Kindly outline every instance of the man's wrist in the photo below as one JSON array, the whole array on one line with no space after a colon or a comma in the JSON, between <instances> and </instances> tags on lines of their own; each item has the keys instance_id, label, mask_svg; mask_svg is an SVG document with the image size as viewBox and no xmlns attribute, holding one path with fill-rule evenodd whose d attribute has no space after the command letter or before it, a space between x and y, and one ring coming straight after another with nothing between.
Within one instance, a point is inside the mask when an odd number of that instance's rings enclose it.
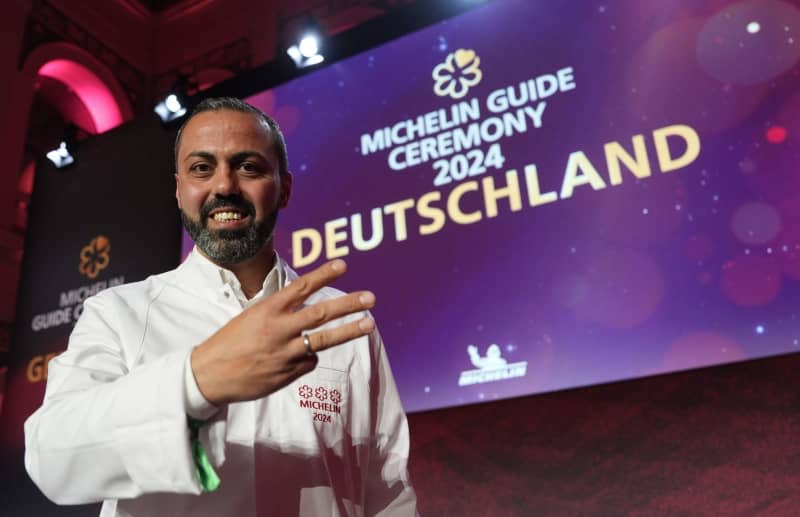
<instances>
[{"instance_id":1,"label":"man's wrist","mask_svg":"<svg viewBox=\"0 0 800 517\"><path fill-rule=\"evenodd\" d=\"M203 395L199 388L192 368L191 361L192 354L189 353L184 364L184 398L186 405L186 411L187 415L197 420L207 420L217 412L219 408L207 400Z\"/></svg>"}]
</instances>

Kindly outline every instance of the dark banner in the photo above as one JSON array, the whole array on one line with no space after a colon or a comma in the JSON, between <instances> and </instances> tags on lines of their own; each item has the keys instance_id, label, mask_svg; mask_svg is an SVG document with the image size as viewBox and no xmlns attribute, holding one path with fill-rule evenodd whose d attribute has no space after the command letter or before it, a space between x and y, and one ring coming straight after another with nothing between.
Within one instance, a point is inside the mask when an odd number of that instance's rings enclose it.
<instances>
[{"instance_id":1,"label":"dark banner","mask_svg":"<svg viewBox=\"0 0 800 517\"><path fill-rule=\"evenodd\" d=\"M41 403L45 389L48 361L66 348L68 337L87 297L114 285L141 280L151 274L173 268L179 260L179 217L175 202L172 157L172 133L162 128L157 119L149 117L83 143L76 153L76 162L68 168L56 169L45 159L39 164L29 215L29 222L15 324L12 336L4 407L0 422L2 465L1 484L13 498L7 498L0 512L10 515L98 515L99 507L59 508L45 499L25 473L23 463L23 422Z\"/></svg>"}]
</instances>

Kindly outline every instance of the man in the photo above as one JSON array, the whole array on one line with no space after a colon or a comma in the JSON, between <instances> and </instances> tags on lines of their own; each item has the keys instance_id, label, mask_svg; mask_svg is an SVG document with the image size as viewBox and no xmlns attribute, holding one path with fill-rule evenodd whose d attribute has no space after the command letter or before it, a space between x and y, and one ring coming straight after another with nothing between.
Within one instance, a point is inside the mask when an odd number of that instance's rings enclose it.
<instances>
[{"instance_id":1,"label":"man","mask_svg":"<svg viewBox=\"0 0 800 517\"><path fill-rule=\"evenodd\" d=\"M182 218L196 246L186 261L174 270L135 283L109 289L86 301L65 353L51 361L44 403L25 423L27 471L43 492L56 503L75 504L104 501L101 516L241 516L414 515L416 499L407 477L408 428L379 335L366 311L375 305L374 295L366 291L345 295L327 286L347 269L340 259L299 278L274 251L272 236L279 209L288 205L292 185L283 138L273 119L238 99L222 98L202 102L183 125L176 140L176 195Z\"/></svg>"}]
</instances>

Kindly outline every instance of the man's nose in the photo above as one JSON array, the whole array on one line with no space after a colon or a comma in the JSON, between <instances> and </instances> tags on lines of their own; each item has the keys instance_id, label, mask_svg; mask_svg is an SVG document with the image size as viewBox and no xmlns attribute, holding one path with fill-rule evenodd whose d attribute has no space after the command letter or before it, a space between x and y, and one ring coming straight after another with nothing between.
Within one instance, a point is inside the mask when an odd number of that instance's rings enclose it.
<instances>
[{"instance_id":1,"label":"man's nose","mask_svg":"<svg viewBox=\"0 0 800 517\"><path fill-rule=\"evenodd\" d=\"M240 192L238 177L233 169L225 165L218 167L215 176L214 193L225 196L232 194L239 194Z\"/></svg>"}]
</instances>

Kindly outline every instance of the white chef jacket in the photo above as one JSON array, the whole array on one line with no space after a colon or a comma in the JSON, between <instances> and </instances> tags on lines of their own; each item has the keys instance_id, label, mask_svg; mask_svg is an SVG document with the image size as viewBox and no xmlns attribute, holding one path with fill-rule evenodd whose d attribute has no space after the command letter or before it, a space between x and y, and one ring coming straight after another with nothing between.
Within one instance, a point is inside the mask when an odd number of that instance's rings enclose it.
<instances>
[{"instance_id":1,"label":"white chef jacket","mask_svg":"<svg viewBox=\"0 0 800 517\"><path fill-rule=\"evenodd\" d=\"M44 403L25 423L25 465L30 476L48 498L62 505L103 501L100 517L189 516L414 516L417 500L407 474L409 439L407 422L378 332L318 353L318 367L284 388L258 400L227 405L217 410L204 400L187 369L190 351L239 313L246 304L234 275L207 260L195 250L179 268L138 282L108 289L87 300L64 353L51 360ZM186 414L214 414L199 436L222 482L218 490L202 494L190 447ZM298 275L279 257L260 295L269 294L269 282L289 283ZM341 292L326 286L307 299L307 305L341 296ZM332 326L364 317L360 313L326 324Z\"/></svg>"}]
</instances>

